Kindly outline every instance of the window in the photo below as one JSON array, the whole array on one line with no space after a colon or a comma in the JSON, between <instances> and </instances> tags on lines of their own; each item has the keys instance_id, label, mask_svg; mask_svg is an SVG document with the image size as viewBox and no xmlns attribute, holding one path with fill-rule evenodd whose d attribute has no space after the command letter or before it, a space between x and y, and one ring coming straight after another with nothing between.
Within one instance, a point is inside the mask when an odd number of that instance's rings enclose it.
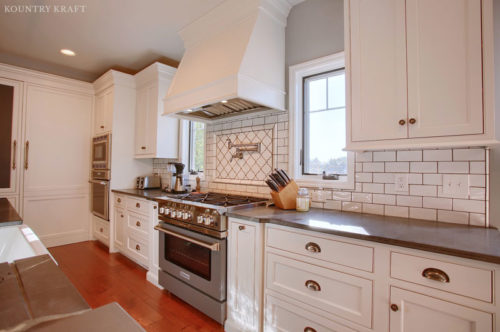
<instances>
[{"instance_id":1,"label":"window","mask_svg":"<svg viewBox=\"0 0 500 332\"><path fill-rule=\"evenodd\" d=\"M303 139L301 167L303 175L347 175L347 152L341 150L345 147L346 141L345 110L345 72L344 68L303 78Z\"/></svg>"},{"instance_id":2,"label":"window","mask_svg":"<svg viewBox=\"0 0 500 332\"><path fill-rule=\"evenodd\" d=\"M352 152L343 151L346 144L346 80L344 58L344 52L335 54L290 67L289 133L290 145L289 167L298 185L346 189L354 189L354 157Z\"/></svg>"},{"instance_id":3,"label":"window","mask_svg":"<svg viewBox=\"0 0 500 332\"><path fill-rule=\"evenodd\" d=\"M205 143L205 123L190 121L188 125L189 129L189 140L188 165L188 169L191 173L200 172L204 172L204 165Z\"/></svg>"}]
</instances>

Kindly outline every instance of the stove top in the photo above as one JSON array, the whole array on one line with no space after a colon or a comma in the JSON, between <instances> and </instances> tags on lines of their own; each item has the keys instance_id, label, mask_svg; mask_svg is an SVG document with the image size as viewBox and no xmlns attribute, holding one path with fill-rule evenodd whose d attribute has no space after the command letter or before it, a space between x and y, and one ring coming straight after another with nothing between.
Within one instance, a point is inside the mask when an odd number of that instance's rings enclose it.
<instances>
[{"instance_id":1,"label":"stove top","mask_svg":"<svg viewBox=\"0 0 500 332\"><path fill-rule=\"evenodd\" d=\"M251 203L262 202L266 199L256 197L246 196L241 196L218 193L209 192L207 193L192 193L185 196L180 199L183 201L196 202L218 206L227 207L243 205Z\"/></svg>"}]
</instances>

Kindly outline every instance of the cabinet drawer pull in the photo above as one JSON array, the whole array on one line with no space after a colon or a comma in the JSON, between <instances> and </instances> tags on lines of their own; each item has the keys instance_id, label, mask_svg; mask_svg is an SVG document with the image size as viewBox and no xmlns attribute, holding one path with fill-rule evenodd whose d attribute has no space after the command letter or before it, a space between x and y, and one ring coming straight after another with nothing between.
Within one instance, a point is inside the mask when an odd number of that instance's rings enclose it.
<instances>
[{"instance_id":1,"label":"cabinet drawer pull","mask_svg":"<svg viewBox=\"0 0 500 332\"><path fill-rule=\"evenodd\" d=\"M137 251L140 251L140 246L138 243L135 248Z\"/></svg>"},{"instance_id":2,"label":"cabinet drawer pull","mask_svg":"<svg viewBox=\"0 0 500 332\"><path fill-rule=\"evenodd\" d=\"M312 242L309 242L305 245L305 249L310 252L313 253L320 253L321 251L321 250L320 246L316 243Z\"/></svg>"},{"instance_id":3,"label":"cabinet drawer pull","mask_svg":"<svg viewBox=\"0 0 500 332\"><path fill-rule=\"evenodd\" d=\"M317 332L314 328L310 327L305 327L304 330L304 332Z\"/></svg>"},{"instance_id":4,"label":"cabinet drawer pull","mask_svg":"<svg viewBox=\"0 0 500 332\"><path fill-rule=\"evenodd\" d=\"M119 203L121 203L121 198L118 198L117 201Z\"/></svg>"},{"instance_id":5,"label":"cabinet drawer pull","mask_svg":"<svg viewBox=\"0 0 500 332\"><path fill-rule=\"evenodd\" d=\"M245 230L245 226L241 225L238 227L240 231Z\"/></svg>"},{"instance_id":6,"label":"cabinet drawer pull","mask_svg":"<svg viewBox=\"0 0 500 332\"><path fill-rule=\"evenodd\" d=\"M104 125L101 125L100 128L103 129L104 129Z\"/></svg>"},{"instance_id":7,"label":"cabinet drawer pull","mask_svg":"<svg viewBox=\"0 0 500 332\"><path fill-rule=\"evenodd\" d=\"M445 283L449 283L450 279L448 275L443 271L439 269L433 268L427 268L422 272L422 276L428 279L436 281Z\"/></svg>"},{"instance_id":8,"label":"cabinet drawer pull","mask_svg":"<svg viewBox=\"0 0 500 332\"><path fill-rule=\"evenodd\" d=\"M146 149L146 146L141 146L141 149L144 150Z\"/></svg>"},{"instance_id":9,"label":"cabinet drawer pull","mask_svg":"<svg viewBox=\"0 0 500 332\"><path fill-rule=\"evenodd\" d=\"M16 168L16 156L17 142L15 139L13 142L13 154L12 161L13 159L12 165L12 169L15 170Z\"/></svg>"},{"instance_id":10,"label":"cabinet drawer pull","mask_svg":"<svg viewBox=\"0 0 500 332\"><path fill-rule=\"evenodd\" d=\"M321 288L319 284L315 281L311 280L307 280L305 283L305 286L309 289L313 291L321 291Z\"/></svg>"},{"instance_id":11,"label":"cabinet drawer pull","mask_svg":"<svg viewBox=\"0 0 500 332\"><path fill-rule=\"evenodd\" d=\"M124 218L124 216L125 215L121 214L121 218Z\"/></svg>"},{"instance_id":12,"label":"cabinet drawer pull","mask_svg":"<svg viewBox=\"0 0 500 332\"><path fill-rule=\"evenodd\" d=\"M140 227L141 225L140 221L137 221L136 224L137 227Z\"/></svg>"},{"instance_id":13,"label":"cabinet drawer pull","mask_svg":"<svg viewBox=\"0 0 500 332\"><path fill-rule=\"evenodd\" d=\"M400 119L398 123L400 123L398 124L402 126L406 124L406 121L404 119L401 119L401 121Z\"/></svg>"},{"instance_id":14,"label":"cabinet drawer pull","mask_svg":"<svg viewBox=\"0 0 500 332\"><path fill-rule=\"evenodd\" d=\"M393 312L397 312L399 309L398 305L394 304L391 304L390 308Z\"/></svg>"},{"instance_id":15,"label":"cabinet drawer pull","mask_svg":"<svg viewBox=\"0 0 500 332\"><path fill-rule=\"evenodd\" d=\"M27 171L28 170L29 164L28 160L29 154L29 141L26 141L25 146L25 156L24 167Z\"/></svg>"},{"instance_id":16,"label":"cabinet drawer pull","mask_svg":"<svg viewBox=\"0 0 500 332\"><path fill-rule=\"evenodd\" d=\"M100 232L103 233L103 228L100 228Z\"/></svg>"},{"instance_id":17,"label":"cabinet drawer pull","mask_svg":"<svg viewBox=\"0 0 500 332\"><path fill-rule=\"evenodd\" d=\"M416 119L414 118L410 118L409 121L409 123L413 125L414 124L416 123Z\"/></svg>"},{"instance_id":18,"label":"cabinet drawer pull","mask_svg":"<svg viewBox=\"0 0 500 332\"><path fill-rule=\"evenodd\" d=\"M139 208L140 208L140 203L136 203L136 207Z\"/></svg>"}]
</instances>

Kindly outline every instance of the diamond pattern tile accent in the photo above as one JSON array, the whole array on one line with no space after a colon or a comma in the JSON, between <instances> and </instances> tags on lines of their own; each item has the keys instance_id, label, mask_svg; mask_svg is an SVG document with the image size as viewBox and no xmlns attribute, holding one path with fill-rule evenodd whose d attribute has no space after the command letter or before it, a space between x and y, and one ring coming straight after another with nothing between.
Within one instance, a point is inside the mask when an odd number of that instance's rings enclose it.
<instances>
[{"instance_id":1,"label":"diamond pattern tile accent","mask_svg":"<svg viewBox=\"0 0 500 332\"><path fill-rule=\"evenodd\" d=\"M268 174L271 173L273 166L273 129L260 130L216 136L216 179L247 180L253 180L264 181ZM243 159L236 159L230 160L235 151L235 147L229 150L227 144L227 139L230 139L234 144L247 143L261 143L261 152L243 152Z\"/></svg>"}]
</instances>

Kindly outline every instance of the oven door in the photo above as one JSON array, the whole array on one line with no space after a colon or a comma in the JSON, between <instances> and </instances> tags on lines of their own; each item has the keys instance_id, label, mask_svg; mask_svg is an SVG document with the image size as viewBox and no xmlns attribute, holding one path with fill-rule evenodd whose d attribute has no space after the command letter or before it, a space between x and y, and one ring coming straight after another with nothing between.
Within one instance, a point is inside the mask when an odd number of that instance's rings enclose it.
<instances>
[{"instance_id":1,"label":"oven door","mask_svg":"<svg viewBox=\"0 0 500 332\"><path fill-rule=\"evenodd\" d=\"M109 136L108 136L98 140L93 141L92 160L93 168L99 168L110 169L109 160L110 153L109 148Z\"/></svg>"},{"instance_id":2,"label":"oven door","mask_svg":"<svg viewBox=\"0 0 500 332\"><path fill-rule=\"evenodd\" d=\"M97 180L90 180L91 188L91 209L93 214L105 220L109 220L109 181Z\"/></svg>"},{"instance_id":3,"label":"oven door","mask_svg":"<svg viewBox=\"0 0 500 332\"><path fill-rule=\"evenodd\" d=\"M217 239L188 230L167 224L162 223L154 228L160 232L160 241L159 264L160 268L169 274L217 300L222 301L226 299L226 239Z\"/></svg>"}]
</instances>

